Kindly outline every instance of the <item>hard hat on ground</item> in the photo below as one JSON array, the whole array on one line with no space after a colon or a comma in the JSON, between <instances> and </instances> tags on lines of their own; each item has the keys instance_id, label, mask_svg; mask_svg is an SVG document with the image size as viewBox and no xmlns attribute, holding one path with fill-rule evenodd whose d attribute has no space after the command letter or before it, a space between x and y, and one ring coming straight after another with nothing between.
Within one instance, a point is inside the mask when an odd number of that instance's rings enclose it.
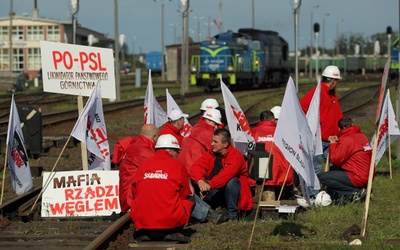
<instances>
[{"instance_id":1,"label":"hard hat on ground","mask_svg":"<svg viewBox=\"0 0 400 250\"><path fill-rule=\"evenodd\" d=\"M270 110L274 115L275 119L279 119L280 111L281 111L281 107L279 106L275 106Z\"/></svg>"},{"instance_id":2,"label":"hard hat on ground","mask_svg":"<svg viewBox=\"0 0 400 250\"><path fill-rule=\"evenodd\" d=\"M208 109L210 110L206 110L203 116L204 119L207 119L213 121L218 124L221 124L222 122L221 118L221 114L219 110L215 109Z\"/></svg>"},{"instance_id":3,"label":"hard hat on ground","mask_svg":"<svg viewBox=\"0 0 400 250\"><path fill-rule=\"evenodd\" d=\"M169 134L163 134L165 135L160 135L156 143L155 148L158 149L176 149L180 150L181 149L178 141L173 135Z\"/></svg>"},{"instance_id":4,"label":"hard hat on ground","mask_svg":"<svg viewBox=\"0 0 400 250\"><path fill-rule=\"evenodd\" d=\"M218 107L219 107L219 105L217 101L215 100L217 99L209 98L205 100L204 100L201 105L200 109L205 111L206 110L210 109L214 109Z\"/></svg>"},{"instance_id":5,"label":"hard hat on ground","mask_svg":"<svg viewBox=\"0 0 400 250\"><path fill-rule=\"evenodd\" d=\"M329 206L332 202L332 200L329 194L324 191L322 191L318 193L315 199L314 204L316 206Z\"/></svg>"},{"instance_id":6,"label":"hard hat on ground","mask_svg":"<svg viewBox=\"0 0 400 250\"><path fill-rule=\"evenodd\" d=\"M342 79L340 75L340 71L337 66L331 65L329 66L327 66L324 70L322 74L322 76L335 79Z\"/></svg>"}]
</instances>

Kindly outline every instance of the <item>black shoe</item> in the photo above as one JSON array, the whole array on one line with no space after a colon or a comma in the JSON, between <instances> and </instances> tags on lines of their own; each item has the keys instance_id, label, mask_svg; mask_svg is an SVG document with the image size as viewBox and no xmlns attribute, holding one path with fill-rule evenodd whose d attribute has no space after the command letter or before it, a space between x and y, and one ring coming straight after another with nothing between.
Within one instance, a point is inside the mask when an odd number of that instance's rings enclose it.
<instances>
[{"instance_id":1,"label":"black shoe","mask_svg":"<svg viewBox=\"0 0 400 250\"><path fill-rule=\"evenodd\" d=\"M166 234L164 237L164 241L178 241L180 243L189 243L190 241L190 237L185 236L181 233L175 232L177 233Z\"/></svg>"},{"instance_id":2,"label":"black shoe","mask_svg":"<svg viewBox=\"0 0 400 250\"><path fill-rule=\"evenodd\" d=\"M135 242L139 243L140 242L147 241L151 241L151 238L146 234L142 232L138 231L136 233L135 231L134 238Z\"/></svg>"},{"instance_id":3,"label":"black shoe","mask_svg":"<svg viewBox=\"0 0 400 250\"><path fill-rule=\"evenodd\" d=\"M237 221L238 220L237 216L233 216L225 215L223 219L225 221L223 222L228 222Z\"/></svg>"},{"instance_id":4,"label":"black shoe","mask_svg":"<svg viewBox=\"0 0 400 250\"><path fill-rule=\"evenodd\" d=\"M366 194L366 190L367 189L363 188L358 191L353 193L352 197L352 201L350 202L354 203L361 202L365 200Z\"/></svg>"},{"instance_id":5,"label":"black shoe","mask_svg":"<svg viewBox=\"0 0 400 250\"><path fill-rule=\"evenodd\" d=\"M225 219L221 214L210 208L207 214L207 216L206 220L209 222L211 222L215 224L220 224L226 221L225 220Z\"/></svg>"}]
</instances>

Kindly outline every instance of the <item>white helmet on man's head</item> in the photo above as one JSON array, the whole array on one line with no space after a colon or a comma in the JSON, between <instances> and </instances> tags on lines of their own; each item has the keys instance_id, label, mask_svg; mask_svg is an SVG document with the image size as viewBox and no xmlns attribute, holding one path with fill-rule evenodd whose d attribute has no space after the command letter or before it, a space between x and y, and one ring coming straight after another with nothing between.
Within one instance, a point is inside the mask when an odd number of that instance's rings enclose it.
<instances>
[{"instance_id":1,"label":"white helmet on man's head","mask_svg":"<svg viewBox=\"0 0 400 250\"><path fill-rule=\"evenodd\" d=\"M210 110L206 110L203 116L204 119L207 119L213 121L218 124L221 124L222 122L221 118L221 114L219 110L215 109L208 109Z\"/></svg>"},{"instance_id":2,"label":"white helmet on man's head","mask_svg":"<svg viewBox=\"0 0 400 250\"><path fill-rule=\"evenodd\" d=\"M178 141L173 135L169 134L162 134L164 135L160 135L156 143L155 148L158 149L176 149L180 150L181 149Z\"/></svg>"},{"instance_id":3,"label":"white helmet on man's head","mask_svg":"<svg viewBox=\"0 0 400 250\"><path fill-rule=\"evenodd\" d=\"M279 119L280 111L281 111L281 107L279 106L275 106L270 110L274 115L275 119Z\"/></svg>"},{"instance_id":4,"label":"white helmet on man's head","mask_svg":"<svg viewBox=\"0 0 400 250\"><path fill-rule=\"evenodd\" d=\"M215 100L217 99L209 98L205 100L204 100L201 105L200 109L204 111L211 109L215 109L215 108L219 107L219 105L217 101Z\"/></svg>"},{"instance_id":5,"label":"white helmet on man's head","mask_svg":"<svg viewBox=\"0 0 400 250\"><path fill-rule=\"evenodd\" d=\"M335 79L343 79L340 76L340 71L338 67L333 65L329 65L331 66L327 66L324 70L322 74L322 76Z\"/></svg>"},{"instance_id":6,"label":"white helmet on man's head","mask_svg":"<svg viewBox=\"0 0 400 250\"><path fill-rule=\"evenodd\" d=\"M322 191L318 193L314 201L314 205L317 206L329 206L332 202L332 200L329 194L324 191Z\"/></svg>"}]
</instances>

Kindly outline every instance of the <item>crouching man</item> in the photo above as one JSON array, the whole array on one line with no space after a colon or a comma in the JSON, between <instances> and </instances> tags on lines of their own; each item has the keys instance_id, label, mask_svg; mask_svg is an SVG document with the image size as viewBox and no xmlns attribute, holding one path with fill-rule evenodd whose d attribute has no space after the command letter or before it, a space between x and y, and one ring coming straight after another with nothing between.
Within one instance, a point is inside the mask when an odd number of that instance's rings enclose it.
<instances>
[{"instance_id":1,"label":"crouching man","mask_svg":"<svg viewBox=\"0 0 400 250\"><path fill-rule=\"evenodd\" d=\"M235 148L230 144L231 136L228 130L224 129L216 129L213 135L211 144L212 149L204 153L192 166L190 170L190 176L197 194L208 204L213 208L220 206L226 207L226 221L237 219L239 210L245 211L252 210L253 205L252 196L248 182L248 175L246 162L243 155Z\"/></svg>"},{"instance_id":2,"label":"crouching man","mask_svg":"<svg viewBox=\"0 0 400 250\"><path fill-rule=\"evenodd\" d=\"M149 159L143 162L138 169L133 181L133 200L131 204L131 209L130 216L137 230L134 237L137 242L148 240L161 237L167 241L178 241L182 243L190 242L190 238L182 234L183 227L189 220L194 203L187 198L193 194L189 184L189 177L185 167L177 158L180 150L180 146L177 139L172 134L166 134L159 137L155 146L155 157Z\"/></svg>"}]
</instances>

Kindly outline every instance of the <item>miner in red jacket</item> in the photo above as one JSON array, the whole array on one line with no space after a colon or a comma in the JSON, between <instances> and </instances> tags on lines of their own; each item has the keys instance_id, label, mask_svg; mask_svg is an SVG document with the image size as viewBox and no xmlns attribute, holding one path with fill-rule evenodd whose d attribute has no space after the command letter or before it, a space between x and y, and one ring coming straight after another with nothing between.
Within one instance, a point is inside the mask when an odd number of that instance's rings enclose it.
<instances>
[{"instance_id":1,"label":"miner in red jacket","mask_svg":"<svg viewBox=\"0 0 400 250\"><path fill-rule=\"evenodd\" d=\"M195 189L199 196L213 208L220 206L226 207L226 220L233 220L237 218L239 210L245 211L252 210L253 205L252 196L248 182L249 177L247 170L247 165L243 155L235 148L231 144L231 136L228 130L224 129L217 129L212 138L212 151L205 152L192 166L190 172L190 176Z\"/></svg>"},{"instance_id":2,"label":"miner in red jacket","mask_svg":"<svg viewBox=\"0 0 400 250\"><path fill-rule=\"evenodd\" d=\"M336 200L342 196L353 202L359 201L365 198L368 181L372 150L369 140L361 131L360 126L354 126L350 117L344 117L339 122L340 131L338 140L332 139L329 148L329 157L330 161L333 165L330 170L330 171L322 173L318 176L321 183L325 185L329 194Z\"/></svg>"},{"instance_id":3,"label":"miner in red jacket","mask_svg":"<svg viewBox=\"0 0 400 250\"><path fill-rule=\"evenodd\" d=\"M132 198L131 185L134 177L139 166L143 161L148 159L154 157L155 153L155 143L159 135L159 131L157 127L151 124L147 124L141 127L141 133L132 142L127 148L125 152L122 157L120 165L119 174L119 197L121 212L125 212L129 210Z\"/></svg>"},{"instance_id":4,"label":"miner in red jacket","mask_svg":"<svg viewBox=\"0 0 400 250\"><path fill-rule=\"evenodd\" d=\"M214 109L206 110L202 118L196 125L192 127L191 132L189 136L184 138L182 146L182 150L179 156L179 160L186 166L188 173L192 165L197 159L201 157L203 153L209 150L212 140L213 134L215 129L217 129L219 124L221 124L221 116L220 111Z\"/></svg>"},{"instance_id":5,"label":"miner in red jacket","mask_svg":"<svg viewBox=\"0 0 400 250\"><path fill-rule=\"evenodd\" d=\"M131 206L130 216L133 221L136 230L135 237L136 241L150 240L154 234L165 233L164 240L176 240L182 242L188 242L190 239L182 234L183 227L189 220L194 203L187 198L193 195L192 189L190 187L188 174L183 164L177 159L180 149L177 139L172 134L166 134L160 136L155 147L157 152L154 157L143 162L140 166L133 180L133 200Z\"/></svg>"},{"instance_id":6,"label":"miner in red jacket","mask_svg":"<svg viewBox=\"0 0 400 250\"><path fill-rule=\"evenodd\" d=\"M189 115L188 114L184 114L181 110L177 109L174 109L168 113L168 120L163 126L160 130L160 135L167 134L171 134L178 139L179 144L182 145L183 138L184 138L181 134L181 130L182 130L184 126L185 120Z\"/></svg>"},{"instance_id":7,"label":"miner in red jacket","mask_svg":"<svg viewBox=\"0 0 400 250\"><path fill-rule=\"evenodd\" d=\"M272 164L272 172L273 176L272 180L265 180L265 186L282 186L284 182L285 182L285 186L292 186L294 181L294 175L293 170L288 162L278 147L272 146L273 142L274 135L277 125L275 121L279 118L275 116L273 112L267 110L260 113L260 121L251 131L253 137L256 142L262 142L265 144L265 148L269 153L272 149L273 160ZM286 181L285 180L286 173L289 171Z\"/></svg>"},{"instance_id":8,"label":"miner in red jacket","mask_svg":"<svg viewBox=\"0 0 400 250\"><path fill-rule=\"evenodd\" d=\"M320 97L320 119L321 135L323 151L323 155L318 155L313 158L314 170L317 175L321 172L322 166L322 158L327 159L330 138L337 138L339 131L338 122L343 116L335 90L338 82L341 78L340 71L337 66L330 65L325 68L322 74ZM316 87L313 87L306 95L300 99L301 106L305 114L308 112ZM317 194L320 190L310 190L310 195L313 196Z\"/></svg>"}]
</instances>

